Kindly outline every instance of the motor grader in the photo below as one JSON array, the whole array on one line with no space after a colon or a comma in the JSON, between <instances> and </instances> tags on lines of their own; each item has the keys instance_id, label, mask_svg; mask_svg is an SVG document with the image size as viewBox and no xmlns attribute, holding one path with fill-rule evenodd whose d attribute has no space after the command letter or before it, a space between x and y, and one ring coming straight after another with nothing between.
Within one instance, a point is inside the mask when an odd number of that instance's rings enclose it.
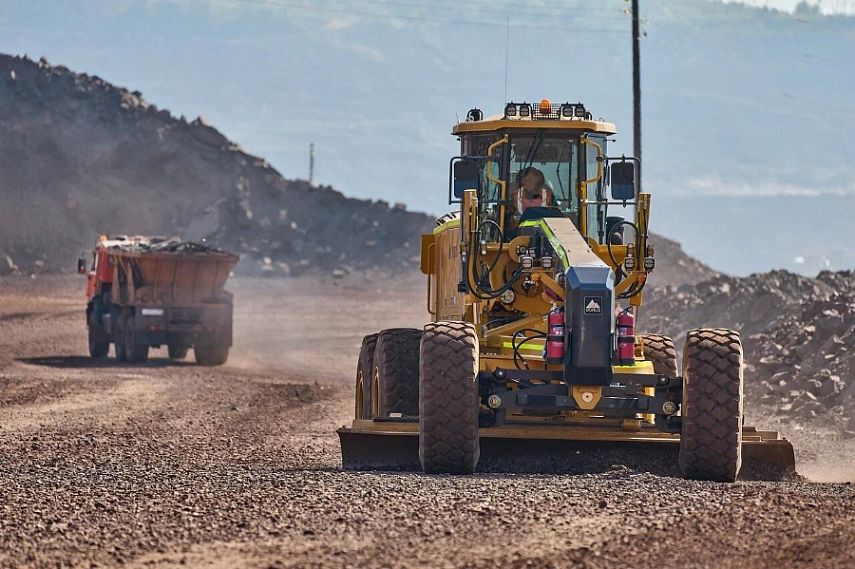
<instances>
[{"instance_id":1,"label":"motor grader","mask_svg":"<svg viewBox=\"0 0 855 569\"><path fill-rule=\"evenodd\" d=\"M457 210L439 219L432 233L421 236L421 271L427 275L427 308L432 320L422 329L389 329L364 337L357 366L353 425L339 429L344 469L397 469L421 467L427 473L470 473L503 457L516 465L535 452L572 459L593 448L638 446L678 464L683 477L720 481L735 481L745 460L776 467L778 472L794 472L793 447L776 434L743 426L743 350L738 331L716 328L689 330L679 370L673 340L663 335L635 332L648 275L655 269L654 246L647 240L651 195L637 191L639 162L631 157L609 155L608 146L616 126L593 117L583 104L556 104L544 99L539 104L507 103L502 114L487 118L476 108L452 128L462 151L450 160L448 200Z\"/></svg>"}]
</instances>

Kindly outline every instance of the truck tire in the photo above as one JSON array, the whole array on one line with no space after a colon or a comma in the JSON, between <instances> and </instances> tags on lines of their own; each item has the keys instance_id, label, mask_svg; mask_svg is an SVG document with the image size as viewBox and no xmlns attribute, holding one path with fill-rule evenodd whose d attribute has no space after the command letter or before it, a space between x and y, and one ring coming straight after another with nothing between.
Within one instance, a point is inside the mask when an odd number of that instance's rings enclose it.
<instances>
[{"instance_id":1,"label":"truck tire","mask_svg":"<svg viewBox=\"0 0 855 569\"><path fill-rule=\"evenodd\" d=\"M371 419L371 381L375 348L379 334L371 334L363 338L357 363L355 393L355 419Z\"/></svg>"},{"instance_id":2,"label":"truck tire","mask_svg":"<svg viewBox=\"0 0 855 569\"><path fill-rule=\"evenodd\" d=\"M125 339L126 315L119 315L117 319L115 329L113 333L114 339L114 347L116 359L121 362L127 361L127 355L125 347Z\"/></svg>"},{"instance_id":3,"label":"truck tire","mask_svg":"<svg viewBox=\"0 0 855 569\"><path fill-rule=\"evenodd\" d=\"M135 325L135 320L133 316L128 316L125 322L124 337L124 347L127 361L133 363L143 363L148 360L149 348L147 344L138 343L137 340Z\"/></svg>"},{"instance_id":4,"label":"truck tire","mask_svg":"<svg viewBox=\"0 0 855 569\"><path fill-rule=\"evenodd\" d=\"M683 360L683 380L682 427L680 440L679 461L680 470L686 478L727 482L733 482L737 477L741 468L743 399L743 352L739 333L729 329L700 329L688 331Z\"/></svg>"},{"instance_id":5,"label":"truck tire","mask_svg":"<svg viewBox=\"0 0 855 569\"><path fill-rule=\"evenodd\" d=\"M427 473L465 474L474 472L480 455L478 423L479 401L477 377L479 366L479 345L477 335L472 324L456 321L441 321L425 325L420 349L419 390L420 427L419 432L419 455L423 470Z\"/></svg>"},{"instance_id":6,"label":"truck tire","mask_svg":"<svg viewBox=\"0 0 855 569\"><path fill-rule=\"evenodd\" d=\"M194 346L194 353L197 364L204 366L217 366L225 364L228 358L229 346L223 343L207 343Z\"/></svg>"},{"instance_id":7,"label":"truck tire","mask_svg":"<svg viewBox=\"0 0 855 569\"><path fill-rule=\"evenodd\" d=\"M98 325L94 321L95 317L92 314L87 325L88 333L88 346L90 357L99 359L105 357L109 351L110 343L98 340L98 336L94 327Z\"/></svg>"},{"instance_id":8,"label":"truck tire","mask_svg":"<svg viewBox=\"0 0 855 569\"><path fill-rule=\"evenodd\" d=\"M167 345L168 355L169 359L183 359L187 356L189 349L189 345L171 343Z\"/></svg>"},{"instance_id":9,"label":"truck tire","mask_svg":"<svg viewBox=\"0 0 855 569\"><path fill-rule=\"evenodd\" d=\"M422 334L420 329L386 329L379 333L375 347L372 371L371 408L373 417L385 417L392 413L400 413L404 416L416 417L419 412L419 353Z\"/></svg>"},{"instance_id":10,"label":"truck tire","mask_svg":"<svg viewBox=\"0 0 855 569\"><path fill-rule=\"evenodd\" d=\"M643 343L645 360L652 362L656 374L664 375L670 378L678 377L677 362L675 346L673 341L670 337L662 335L645 333L640 335Z\"/></svg>"}]
</instances>

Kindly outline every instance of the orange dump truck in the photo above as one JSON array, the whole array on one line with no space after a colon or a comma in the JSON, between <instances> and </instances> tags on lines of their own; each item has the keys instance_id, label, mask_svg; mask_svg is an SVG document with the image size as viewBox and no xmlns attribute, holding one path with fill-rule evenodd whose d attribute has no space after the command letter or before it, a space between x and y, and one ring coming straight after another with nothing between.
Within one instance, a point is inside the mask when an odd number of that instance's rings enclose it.
<instances>
[{"instance_id":1,"label":"orange dump truck","mask_svg":"<svg viewBox=\"0 0 855 569\"><path fill-rule=\"evenodd\" d=\"M86 316L90 356L103 359L108 353L110 344L114 344L116 358L121 361L146 362L151 347L167 346L169 358L184 359L192 346L197 363L204 365L220 365L226 362L232 341L233 295L222 288L238 260L236 255L196 243L170 238L149 237L101 236L96 244L89 264L85 258L78 260L78 272L88 276Z\"/></svg>"}]
</instances>

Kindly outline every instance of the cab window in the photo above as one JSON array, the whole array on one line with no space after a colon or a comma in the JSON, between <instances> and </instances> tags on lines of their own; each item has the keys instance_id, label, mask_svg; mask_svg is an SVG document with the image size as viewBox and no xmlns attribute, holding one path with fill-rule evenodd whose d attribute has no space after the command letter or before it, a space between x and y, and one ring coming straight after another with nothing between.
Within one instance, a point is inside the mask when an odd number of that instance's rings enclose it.
<instances>
[{"instance_id":1,"label":"cab window","mask_svg":"<svg viewBox=\"0 0 855 569\"><path fill-rule=\"evenodd\" d=\"M540 133L532 135L517 135L510 139L509 190L512 193L521 186L521 178L533 168L540 172L544 178L544 186L552 191L553 197L553 205L565 213L573 213L578 211L578 196L576 190L579 178L578 143L576 139L565 136L549 136L542 130Z\"/></svg>"}]
</instances>

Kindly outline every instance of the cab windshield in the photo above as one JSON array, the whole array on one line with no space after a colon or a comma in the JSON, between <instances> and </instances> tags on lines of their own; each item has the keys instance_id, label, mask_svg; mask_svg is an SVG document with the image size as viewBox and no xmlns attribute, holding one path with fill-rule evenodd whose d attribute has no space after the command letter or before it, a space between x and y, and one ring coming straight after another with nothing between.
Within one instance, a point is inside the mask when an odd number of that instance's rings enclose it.
<instances>
[{"instance_id":1,"label":"cab windshield","mask_svg":"<svg viewBox=\"0 0 855 569\"><path fill-rule=\"evenodd\" d=\"M551 137L542 132L535 135L517 135L510 138L509 161L509 187L511 195L525 185L524 176L543 177L543 206L555 206L565 213L574 213L578 211L578 197L576 190L579 181L578 140L565 136Z\"/></svg>"}]
</instances>

